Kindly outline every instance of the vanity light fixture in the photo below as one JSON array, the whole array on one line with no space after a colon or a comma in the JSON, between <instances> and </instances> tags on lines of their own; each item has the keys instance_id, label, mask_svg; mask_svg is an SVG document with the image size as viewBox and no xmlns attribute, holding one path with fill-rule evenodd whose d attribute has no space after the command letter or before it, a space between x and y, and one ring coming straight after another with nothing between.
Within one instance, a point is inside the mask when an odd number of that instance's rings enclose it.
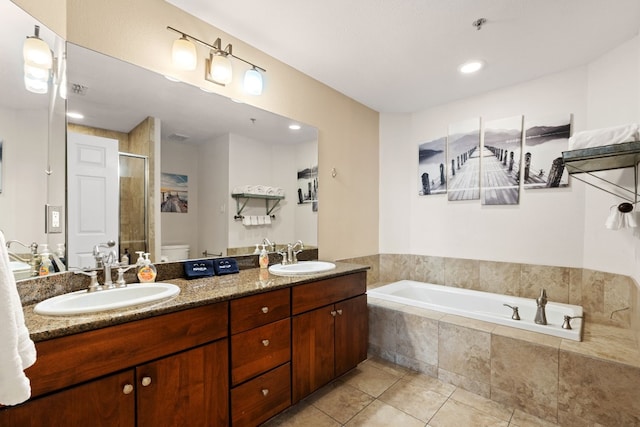
<instances>
[{"instance_id":1,"label":"vanity light fixture","mask_svg":"<svg viewBox=\"0 0 640 427\"><path fill-rule=\"evenodd\" d=\"M172 48L172 63L178 68L184 70L195 70L197 65L196 45L189 40L183 33L182 37L174 41Z\"/></svg>"},{"instance_id":2,"label":"vanity light fixture","mask_svg":"<svg viewBox=\"0 0 640 427\"><path fill-rule=\"evenodd\" d=\"M263 82L262 75L254 68L250 69L245 72L243 85L246 92L252 95L261 95L263 88Z\"/></svg>"},{"instance_id":3,"label":"vanity light fixture","mask_svg":"<svg viewBox=\"0 0 640 427\"><path fill-rule=\"evenodd\" d=\"M191 45L189 49L193 54L194 62L197 62L194 42L206 47L210 52L208 57L205 62L205 80L224 86L230 83L233 77L233 68L231 62L231 58L235 58L251 66L245 75L244 85L245 89L248 93L258 95L262 93L262 74L259 72L267 72L265 69L233 54L232 45L229 44L222 50L222 40L218 37L212 45L167 25L168 30L178 33L182 37L174 42L174 48L172 51L172 55L175 65L184 69L176 60L176 55L181 57L186 50L187 43ZM177 48L180 54L175 53ZM195 65L192 66L191 70L195 69Z\"/></svg>"},{"instance_id":4,"label":"vanity light fixture","mask_svg":"<svg viewBox=\"0 0 640 427\"><path fill-rule=\"evenodd\" d=\"M53 65L53 55L47 43L39 37L40 27L35 25L33 36L28 36L23 44L24 76L25 88L32 93L44 94L48 92L49 82Z\"/></svg>"}]
</instances>

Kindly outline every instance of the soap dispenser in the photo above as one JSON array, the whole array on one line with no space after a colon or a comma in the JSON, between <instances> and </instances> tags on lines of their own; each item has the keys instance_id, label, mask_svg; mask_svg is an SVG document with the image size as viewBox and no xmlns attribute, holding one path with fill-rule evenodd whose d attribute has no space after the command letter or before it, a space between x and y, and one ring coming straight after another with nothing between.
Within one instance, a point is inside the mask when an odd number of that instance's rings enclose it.
<instances>
[{"instance_id":1,"label":"soap dispenser","mask_svg":"<svg viewBox=\"0 0 640 427\"><path fill-rule=\"evenodd\" d=\"M51 262L49 250L47 244L42 244L39 246L40 250L40 262L38 274L40 276L45 276L53 272L53 266Z\"/></svg>"},{"instance_id":2,"label":"soap dispenser","mask_svg":"<svg viewBox=\"0 0 640 427\"><path fill-rule=\"evenodd\" d=\"M138 256L138 257L136 261L136 266L140 267L144 265L144 258L143 256L144 252L142 251L136 251L136 253Z\"/></svg>"},{"instance_id":3,"label":"soap dispenser","mask_svg":"<svg viewBox=\"0 0 640 427\"><path fill-rule=\"evenodd\" d=\"M149 253L144 253L144 257L143 264L138 270L137 276L141 284L142 283L150 283L155 281L157 275L157 271L155 266L151 262L149 259Z\"/></svg>"},{"instance_id":4,"label":"soap dispenser","mask_svg":"<svg viewBox=\"0 0 640 427\"><path fill-rule=\"evenodd\" d=\"M266 250L265 245L262 245L262 248L259 255L259 264L261 269L264 269L268 268L269 263L269 259L268 254Z\"/></svg>"}]
</instances>

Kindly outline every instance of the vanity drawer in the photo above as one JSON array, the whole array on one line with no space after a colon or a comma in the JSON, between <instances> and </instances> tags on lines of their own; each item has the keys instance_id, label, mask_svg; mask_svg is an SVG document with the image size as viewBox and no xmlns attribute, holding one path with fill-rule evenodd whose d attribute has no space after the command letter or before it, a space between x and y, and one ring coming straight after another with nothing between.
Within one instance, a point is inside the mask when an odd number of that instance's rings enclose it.
<instances>
[{"instance_id":1,"label":"vanity drawer","mask_svg":"<svg viewBox=\"0 0 640 427\"><path fill-rule=\"evenodd\" d=\"M231 390L231 401L232 423L233 427L244 426L255 426L265 421L291 405L291 379L290 362Z\"/></svg>"},{"instance_id":2,"label":"vanity drawer","mask_svg":"<svg viewBox=\"0 0 640 427\"><path fill-rule=\"evenodd\" d=\"M292 310L294 315L308 311L362 294L366 293L366 272L360 272L297 286L292 287Z\"/></svg>"},{"instance_id":3,"label":"vanity drawer","mask_svg":"<svg viewBox=\"0 0 640 427\"><path fill-rule=\"evenodd\" d=\"M250 378L284 363L290 360L291 352L291 324L290 317L282 320L235 335L231 336L231 377L233 386Z\"/></svg>"},{"instance_id":4,"label":"vanity drawer","mask_svg":"<svg viewBox=\"0 0 640 427\"><path fill-rule=\"evenodd\" d=\"M231 333L234 334L273 322L290 316L290 288L277 290L232 300L230 304L231 322Z\"/></svg>"}]
</instances>

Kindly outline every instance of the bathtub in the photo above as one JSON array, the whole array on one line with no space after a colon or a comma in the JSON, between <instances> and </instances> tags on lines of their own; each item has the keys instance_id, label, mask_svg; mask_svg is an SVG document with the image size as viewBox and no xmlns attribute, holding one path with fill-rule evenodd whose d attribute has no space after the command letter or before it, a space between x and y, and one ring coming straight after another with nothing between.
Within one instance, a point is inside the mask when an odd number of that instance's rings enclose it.
<instances>
[{"instance_id":1,"label":"bathtub","mask_svg":"<svg viewBox=\"0 0 640 427\"><path fill-rule=\"evenodd\" d=\"M408 280L403 280L366 291L369 296L395 302L461 316L540 333L581 342L583 319L572 319L571 324L572 329L565 329L561 327L565 315L573 316L583 316L583 307L560 303L548 302L546 306L547 325L541 325L534 323L537 306L535 300L531 299L425 283ZM512 320L512 309L502 304L518 307L521 320Z\"/></svg>"}]
</instances>

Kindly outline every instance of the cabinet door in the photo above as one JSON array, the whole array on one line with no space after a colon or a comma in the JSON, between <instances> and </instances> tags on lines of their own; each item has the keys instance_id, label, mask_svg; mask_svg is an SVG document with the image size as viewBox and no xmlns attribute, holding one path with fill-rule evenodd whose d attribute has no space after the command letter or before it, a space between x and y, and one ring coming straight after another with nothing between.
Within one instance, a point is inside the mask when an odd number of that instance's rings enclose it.
<instances>
[{"instance_id":1,"label":"cabinet door","mask_svg":"<svg viewBox=\"0 0 640 427\"><path fill-rule=\"evenodd\" d=\"M138 415L138 427L178 426L227 426L229 422L229 393L228 340L224 339L149 363L136 368Z\"/></svg>"},{"instance_id":2,"label":"cabinet door","mask_svg":"<svg viewBox=\"0 0 640 427\"><path fill-rule=\"evenodd\" d=\"M0 425L22 427L59 426L79 427L85 426L126 427L135 427L135 398L133 369L124 372L108 376L99 380L95 380L78 386L27 402L19 406L8 408L0 409Z\"/></svg>"},{"instance_id":3,"label":"cabinet door","mask_svg":"<svg viewBox=\"0 0 640 427\"><path fill-rule=\"evenodd\" d=\"M327 306L293 317L292 330L293 398L293 404L309 394L330 381L334 378L334 319L335 313L333 305Z\"/></svg>"},{"instance_id":4,"label":"cabinet door","mask_svg":"<svg viewBox=\"0 0 640 427\"><path fill-rule=\"evenodd\" d=\"M365 294L357 297L340 302L335 305L337 315L335 323L335 377L339 376L353 368L359 363L365 360L367 356L368 338L368 319L367 298Z\"/></svg>"}]
</instances>

